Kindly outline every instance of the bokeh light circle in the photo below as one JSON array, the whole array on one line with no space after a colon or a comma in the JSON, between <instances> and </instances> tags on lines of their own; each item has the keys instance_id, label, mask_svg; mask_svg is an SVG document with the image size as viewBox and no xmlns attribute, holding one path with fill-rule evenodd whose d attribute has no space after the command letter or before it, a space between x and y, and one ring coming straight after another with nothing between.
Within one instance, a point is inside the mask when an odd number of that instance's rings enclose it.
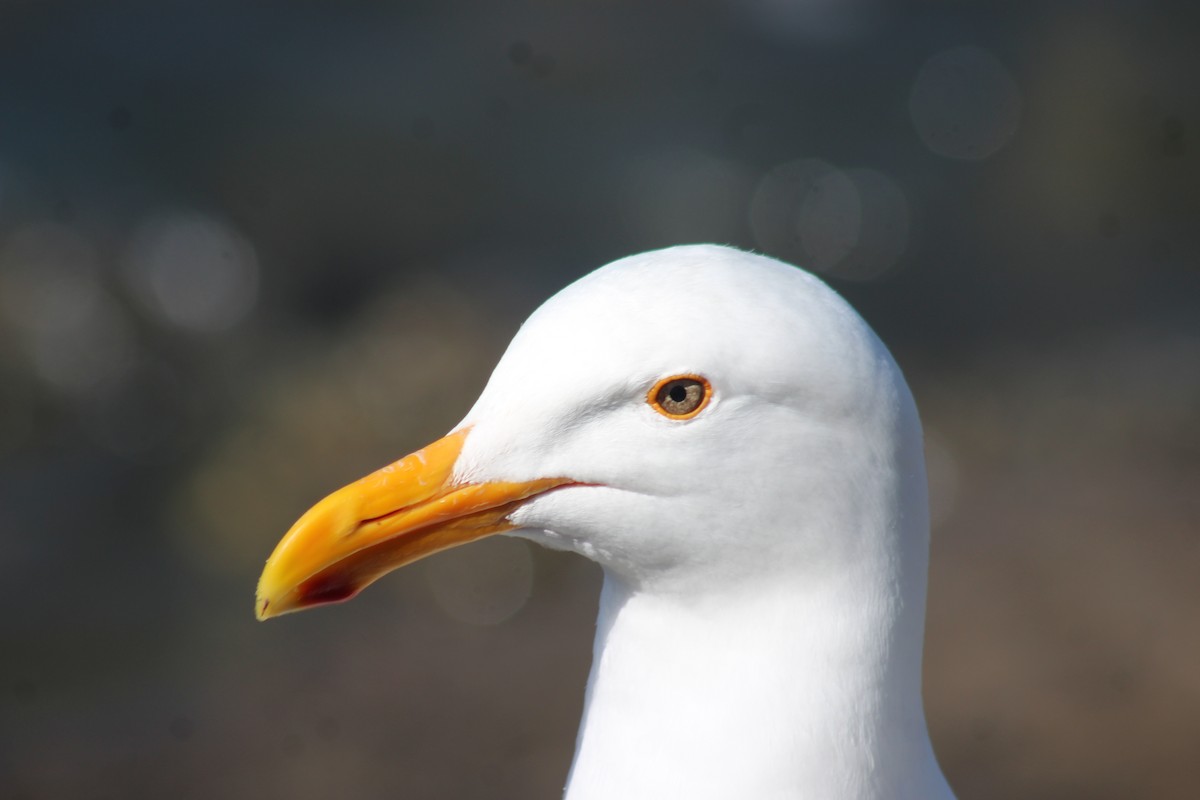
<instances>
[{"instance_id":1,"label":"bokeh light circle","mask_svg":"<svg viewBox=\"0 0 1200 800\"><path fill-rule=\"evenodd\" d=\"M430 559L426 565L426 575L434 597L441 609L450 617L460 622L483 626L503 623L519 612L525 605L532 592L534 575L532 555L525 540L502 536L493 536Z\"/></svg>"},{"instance_id":2,"label":"bokeh light circle","mask_svg":"<svg viewBox=\"0 0 1200 800\"><path fill-rule=\"evenodd\" d=\"M750 205L750 224L757 244L764 252L826 275L854 280L871 280L893 267L908 246L910 215L907 199L897 184L879 171L860 169L844 171L820 159L801 159L780 164L769 171L759 182Z\"/></svg>"},{"instance_id":3,"label":"bokeh light circle","mask_svg":"<svg viewBox=\"0 0 1200 800\"><path fill-rule=\"evenodd\" d=\"M0 251L0 313L20 334L20 339L38 377L55 388L71 395L87 395L124 374L136 360L136 343L133 329L120 305L101 285L93 245L71 227L55 223L38 223L18 229Z\"/></svg>"},{"instance_id":4,"label":"bokeh light circle","mask_svg":"<svg viewBox=\"0 0 1200 800\"><path fill-rule=\"evenodd\" d=\"M215 333L233 328L248 315L257 300L259 268L254 247L229 225L215 218L194 211L154 217L142 223L134 233L126 254L125 273L132 290L147 307L165 321L184 330L200 333Z\"/></svg>"},{"instance_id":5,"label":"bokeh light circle","mask_svg":"<svg viewBox=\"0 0 1200 800\"><path fill-rule=\"evenodd\" d=\"M920 138L931 151L944 157L965 160L981 160L990 157L1006 145L1016 132L1021 118L1022 98L1020 90L1006 68L990 52L974 46L959 46L936 54L923 65L914 81L909 100L910 118Z\"/></svg>"},{"instance_id":6,"label":"bokeh light circle","mask_svg":"<svg viewBox=\"0 0 1200 800\"><path fill-rule=\"evenodd\" d=\"M833 274L840 278L863 281L877 278L895 267L907 249L910 241L911 213L908 199L898 184L882 172L869 169L853 169L846 172L858 195L860 219L859 234L855 247L834 269Z\"/></svg>"}]
</instances>

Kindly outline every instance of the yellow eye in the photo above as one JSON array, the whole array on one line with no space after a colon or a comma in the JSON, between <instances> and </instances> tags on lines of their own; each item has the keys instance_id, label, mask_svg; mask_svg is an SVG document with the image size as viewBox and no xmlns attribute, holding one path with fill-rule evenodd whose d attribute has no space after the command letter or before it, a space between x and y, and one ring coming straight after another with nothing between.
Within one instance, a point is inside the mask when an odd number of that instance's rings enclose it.
<instances>
[{"instance_id":1,"label":"yellow eye","mask_svg":"<svg viewBox=\"0 0 1200 800\"><path fill-rule=\"evenodd\" d=\"M689 419L695 416L707 405L712 393L711 386L707 380L702 377L691 375L685 375L666 378L658 382L648 393L647 402L658 412L672 419Z\"/></svg>"}]
</instances>

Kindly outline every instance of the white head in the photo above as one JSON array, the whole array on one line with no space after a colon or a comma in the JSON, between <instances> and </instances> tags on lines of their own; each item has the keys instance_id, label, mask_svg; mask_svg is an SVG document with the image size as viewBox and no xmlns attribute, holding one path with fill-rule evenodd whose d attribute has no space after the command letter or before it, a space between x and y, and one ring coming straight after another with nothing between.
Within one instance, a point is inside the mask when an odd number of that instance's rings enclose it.
<instances>
[{"instance_id":1,"label":"white head","mask_svg":"<svg viewBox=\"0 0 1200 800\"><path fill-rule=\"evenodd\" d=\"M814 276L774 260L720 246L681 246L626 258L593 272L544 303L518 332L475 406L460 425L471 429L454 473L463 481L525 480L563 475L580 484L533 497L510 516L535 541L579 551L628 583L684 591L768 579L775 569L797 580L796 567L823 573L881 555L897 561L908 547L922 564L927 546L921 437L916 410L902 376L881 342L846 302ZM653 408L647 396L660 381L677 375L704 378L712 395L702 409L689 419L673 419ZM915 518L904 520L902 529L880 531L878 523L902 500Z\"/></svg>"},{"instance_id":2,"label":"white head","mask_svg":"<svg viewBox=\"0 0 1200 800\"><path fill-rule=\"evenodd\" d=\"M928 529L921 433L915 406L902 376L882 343L846 302L814 276L777 261L718 245L673 247L619 260L570 285L539 308L516 335L476 404L450 436L328 497L301 519L278 546L260 580L260 617L349 597L390 569L478 536L520 528L530 539L583 553L631 588L701 594L779 578L792 582L858 576L885 601L923 608ZM689 414L672 415L654 402L662 382L679 377L702 403Z\"/></svg>"}]
</instances>

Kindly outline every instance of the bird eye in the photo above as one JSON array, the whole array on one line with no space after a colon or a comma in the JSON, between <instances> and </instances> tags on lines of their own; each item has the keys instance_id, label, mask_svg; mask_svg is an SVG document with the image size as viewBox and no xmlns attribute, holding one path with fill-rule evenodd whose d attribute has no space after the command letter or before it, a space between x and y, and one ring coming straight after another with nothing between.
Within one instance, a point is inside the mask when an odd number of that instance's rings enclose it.
<instances>
[{"instance_id":1,"label":"bird eye","mask_svg":"<svg viewBox=\"0 0 1200 800\"><path fill-rule=\"evenodd\" d=\"M661 380L648 392L647 401L656 411L672 419L690 419L699 413L707 403L711 395L711 387L707 380L698 376L686 375L672 377Z\"/></svg>"}]
</instances>

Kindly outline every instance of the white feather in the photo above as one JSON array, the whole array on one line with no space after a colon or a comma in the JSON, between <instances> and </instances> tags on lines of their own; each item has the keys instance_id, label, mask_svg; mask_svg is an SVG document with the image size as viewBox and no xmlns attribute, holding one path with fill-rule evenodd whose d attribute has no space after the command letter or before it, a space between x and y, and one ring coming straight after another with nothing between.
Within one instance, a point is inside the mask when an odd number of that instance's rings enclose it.
<instances>
[{"instance_id":1,"label":"white feather","mask_svg":"<svg viewBox=\"0 0 1200 800\"><path fill-rule=\"evenodd\" d=\"M928 547L928 515L920 422L906 382L884 346L850 306L816 277L771 259L717 246L686 246L626 258L592 273L549 300L521 328L464 424L472 427L456 470L464 481L517 480L562 476L588 485L565 487L535 498L512 515L522 535L553 547L573 549L603 565L605 579L586 706L567 792L569 800L855 798L952 798L930 747L922 708L920 680ZM649 407L645 395L661 378L682 374L702 374L713 386L712 402L691 421L670 420Z\"/></svg>"}]
</instances>

